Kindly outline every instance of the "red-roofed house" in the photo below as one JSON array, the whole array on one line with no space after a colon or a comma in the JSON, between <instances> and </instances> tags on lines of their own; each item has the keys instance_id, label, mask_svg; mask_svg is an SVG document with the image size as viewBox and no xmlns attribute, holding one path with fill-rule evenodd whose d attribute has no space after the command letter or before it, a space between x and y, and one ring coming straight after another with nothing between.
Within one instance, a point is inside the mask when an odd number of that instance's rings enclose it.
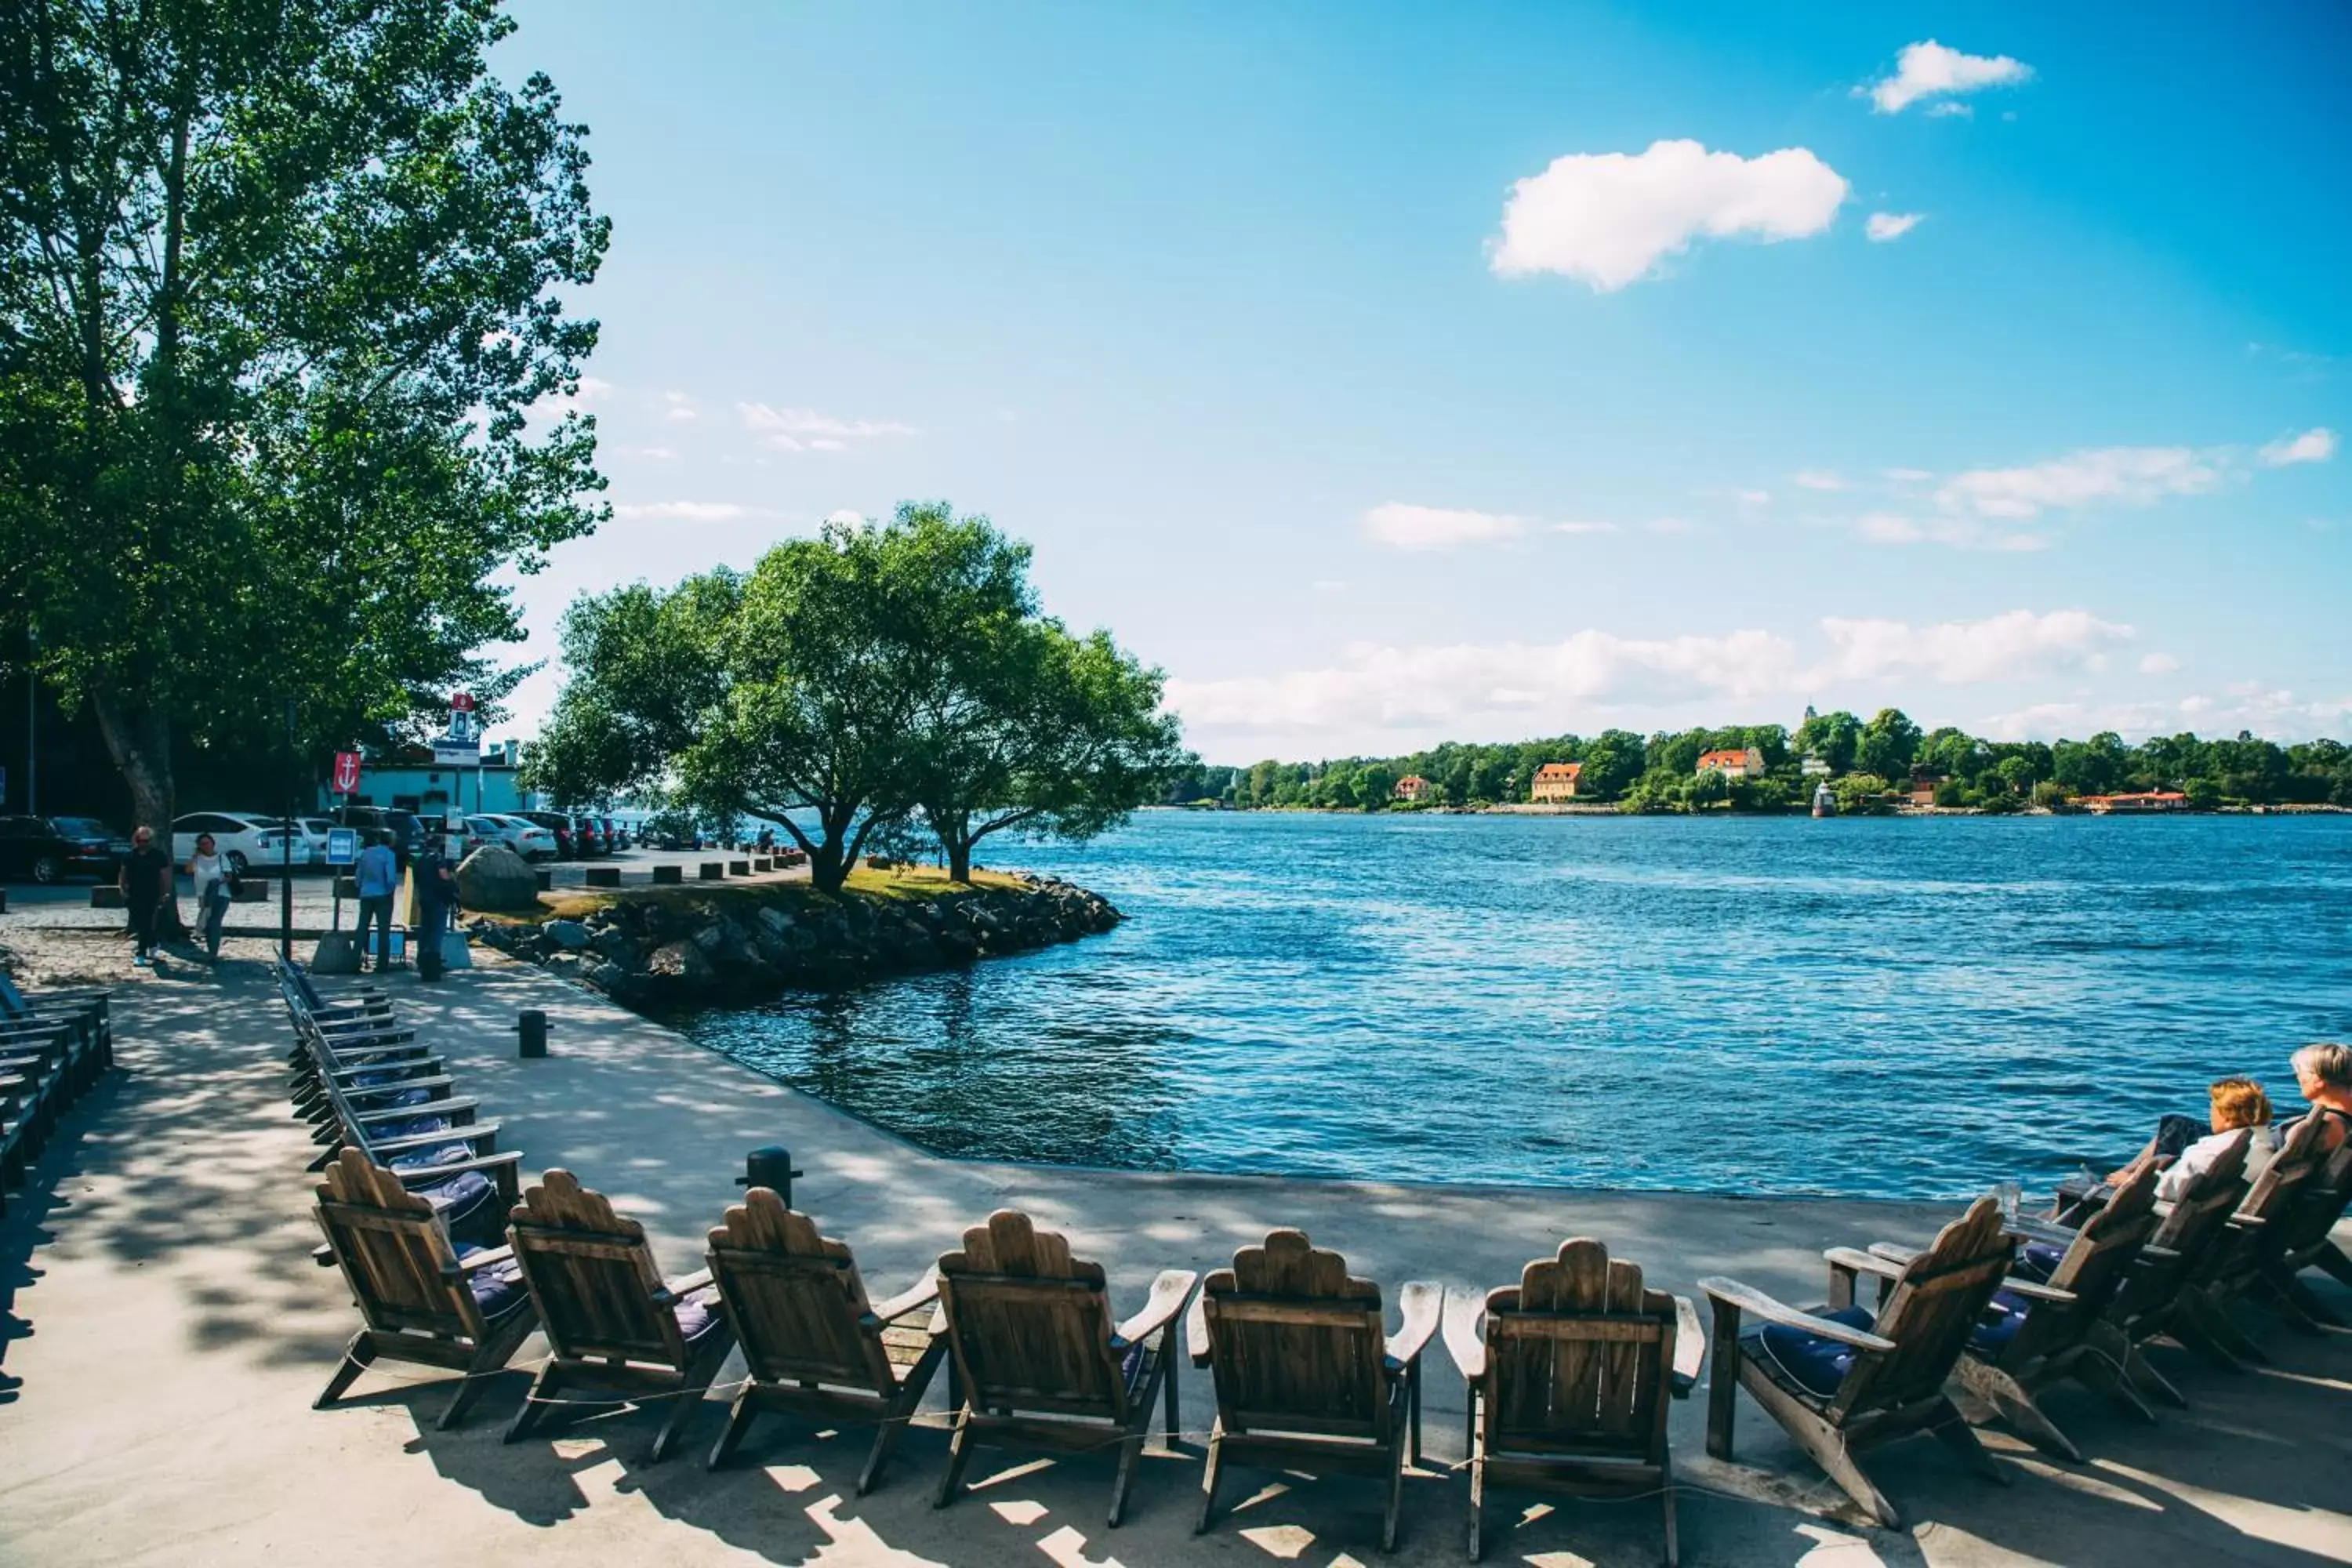
<instances>
[{"instance_id":1,"label":"red-roofed house","mask_svg":"<svg viewBox=\"0 0 2352 1568\"><path fill-rule=\"evenodd\" d=\"M1708 751L1699 757L1696 767L1697 773L1717 773L1728 777L1760 777L1766 771L1763 756L1759 748Z\"/></svg>"},{"instance_id":2,"label":"red-roofed house","mask_svg":"<svg viewBox=\"0 0 2352 1568\"><path fill-rule=\"evenodd\" d=\"M2158 791L2084 796L2074 804L2095 814L2158 812L2185 809L2187 803L2186 795L2180 792Z\"/></svg>"},{"instance_id":3,"label":"red-roofed house","mask_svg":"<svg viewBox=\"0 0 2352 1568\"><path fill-rule=\"evenodd\" d=\"M1581 767L1580 763L1550 763L1539 766L1532 779L1531 800L1536 803L1555 802L1574 799L1579 793Z\"/></svg>"},{"instance_id":4,"label":"red-roofed house","mask_svg":"<svg viewBox=\"0 0 2352 1568\"><path fill-rule=\"evenodd\" d=\"M1409 774L1397 781L1392 793L1395 799L1408 803L1418 803L1430 787L1427 781L1419 774Z\"/></svg>"}]
</instances>

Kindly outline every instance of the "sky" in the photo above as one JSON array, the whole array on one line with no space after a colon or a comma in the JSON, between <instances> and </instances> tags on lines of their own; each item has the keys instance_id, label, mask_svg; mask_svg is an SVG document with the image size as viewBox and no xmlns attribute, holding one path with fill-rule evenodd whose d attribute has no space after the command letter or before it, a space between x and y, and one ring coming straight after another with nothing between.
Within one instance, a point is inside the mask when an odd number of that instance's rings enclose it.
<instances>
[{"instance_id":1,"label":"sky","mask_svg":"<svg viewBox=\"0 0 2352 1568\"><path fill-rule=\"evenodd\" d=\"M1437 742L1771 721L1885 705L2001 739L2248 730L2289 740L2352 733L2352 205L2341 198L2352 154L2352 11L2340 6L1209 5L790 6L520 0L499 73L548 72L590 134L592 190L615 228L604 273L571 305L604 323L577 404L596 417L614 519L520 584L535 659L574 594L753 561L827 518L940 498L1030 542L1045 609L1160 666L1191 746L1213 763L1399 752ZM517 693L516 727L533 730L560 686L553 662Z\"/></svg>"}]
</instances>

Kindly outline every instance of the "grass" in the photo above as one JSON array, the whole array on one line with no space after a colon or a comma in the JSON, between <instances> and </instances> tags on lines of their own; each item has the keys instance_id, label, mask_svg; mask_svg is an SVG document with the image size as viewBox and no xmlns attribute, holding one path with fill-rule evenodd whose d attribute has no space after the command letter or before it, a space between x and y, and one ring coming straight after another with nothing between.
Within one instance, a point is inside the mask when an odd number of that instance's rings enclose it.
<instances>
[{"instance_id":1,"label":"grass","mask_svg":"<svg viewBox=\"0 0 2352 1568\"><path fill-rule=\"evenodd\" d=\"M551 919L580 920L622 902L665 904L724 910L731 905L760 907L809 903L824 898L807 881L737 883L686 882L675 885L635 886L624 889L569 889L540 895L541 915L491 915L487 918L502 923L523 924ZM976 869L969 888L950 881L943 867L909 867L883 871L862 865L852 870L845 891L860 897L900 902L963 896L976 890L1017 889L1023 886L1018 879L1002 872Z\"/></svg>"}]
</instances>

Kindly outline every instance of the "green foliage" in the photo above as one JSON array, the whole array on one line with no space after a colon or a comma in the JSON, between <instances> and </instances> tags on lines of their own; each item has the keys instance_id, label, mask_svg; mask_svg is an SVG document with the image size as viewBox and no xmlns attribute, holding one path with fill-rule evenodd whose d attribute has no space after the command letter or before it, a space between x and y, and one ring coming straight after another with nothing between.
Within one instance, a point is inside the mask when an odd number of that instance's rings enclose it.
<instances>
[{"instance_id":1,"label":"green foliage","mask_svg":"<svg viewBox=\"0 0 2352 1568\"><path fill-rule=\"evenodd\" d=\"M1888 781L1875 774L1856 772L1832 782L1832 792L1840 812L1846 815L1876 814L1891 811L1893 803L1888 799Z\"/></svg>"},{"instance_id":2,"label":"green foliage","mask_svg":"<svg viewBox=\"0 0 2352 1568\"><path fill-rule=\"evenodd\" d=\"M543 76L513 91L488 76L487 53L514 27L489 0L207 0L136 8L28 0L13 10L0 67L0 619L38 625L41 673L64 698L89 701L144 821L171 814L173 734L228 739L293 699L310 742L413 732L420 706L490 673L475 650L520 636L501 567L535 570L543 552L599 521L593 423L577 414L533 423L526 410L575 386L597 328L566 315L559 291L594 277L609 232L589 206L582 138Z\"/></svg>"}]
</instances>

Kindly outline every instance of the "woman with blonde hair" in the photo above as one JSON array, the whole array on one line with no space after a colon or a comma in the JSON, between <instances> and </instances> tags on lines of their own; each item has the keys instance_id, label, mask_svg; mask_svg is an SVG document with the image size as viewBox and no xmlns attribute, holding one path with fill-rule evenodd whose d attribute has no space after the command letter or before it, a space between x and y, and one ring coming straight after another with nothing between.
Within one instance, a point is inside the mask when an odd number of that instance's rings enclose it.
<instances>
[{"instance_id":1,"label":"woman with blonde hair","mask_svg":"<svg viewBox=\"0 0 2352 1568\"><path fill-rule=\"evenodd\" d=\"M2329 1152L2342 1145L2352 1133L2352 1048L2341 1043L2319 1042L2305 1046L2296 1051L2291 1060L2301 1094L2313 1109L2306 1114L2320 1118L2327 1126L2321 1138L2321 1151Z\"/></svg>"},{"instance_id":2,"label":"woman with blonde hair","mask_svg":"<svg viewBox=\"0 0 2352 1568\"><path fill-rule=\"evenodd\" d=\"M2209 1133L2184 1143L2174 1128L2168 1124L2132 1163L2108 1178L2109 1186L2121 1186L2148 1164L2170 1158L2158 1180L2158 1196L2160 1201L2179 1201L2194 1180L2217 1162L2242 1131L2250 1130L2242 1176L2252 1183L2267 1165L2279 1144L2271 1105L2259 1082L2234 1075L2215 1080L2210 1087ZM2167 1117L2167 1124L2187 1120Z\"/></svg>"}]
</instances>

